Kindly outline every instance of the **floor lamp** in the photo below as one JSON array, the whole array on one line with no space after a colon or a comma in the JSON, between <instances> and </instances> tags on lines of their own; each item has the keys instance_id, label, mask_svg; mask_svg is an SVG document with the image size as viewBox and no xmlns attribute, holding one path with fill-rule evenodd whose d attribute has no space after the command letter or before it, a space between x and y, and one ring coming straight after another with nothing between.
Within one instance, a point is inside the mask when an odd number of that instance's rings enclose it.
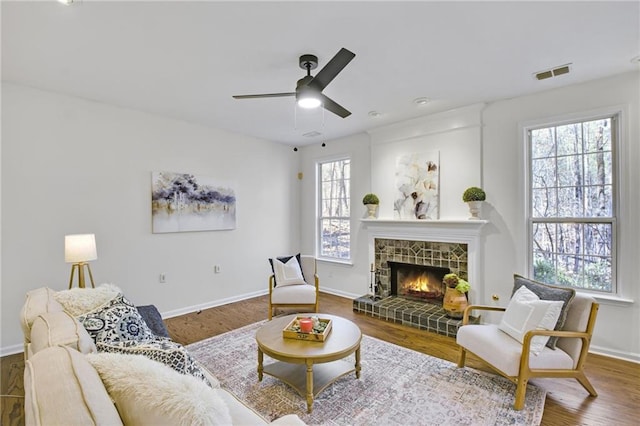
<instances>
[{"instance_id":1,"label":"floor lamp","mask_svg":"<svg viewBox=\"0 0 640 426\"><path fill-rule=\"evenodd\" d=\"M74 274L77 269L78 273L78 288L85 288L85 280L84 269L86 265L92 287L95 288L91 270L88 262L97 259L97 252L94 234L75 234L75 235L65 235L65 263L72 263L71 274L69 284L69 289L72 289Z\"/></svg>"}]
</instances>

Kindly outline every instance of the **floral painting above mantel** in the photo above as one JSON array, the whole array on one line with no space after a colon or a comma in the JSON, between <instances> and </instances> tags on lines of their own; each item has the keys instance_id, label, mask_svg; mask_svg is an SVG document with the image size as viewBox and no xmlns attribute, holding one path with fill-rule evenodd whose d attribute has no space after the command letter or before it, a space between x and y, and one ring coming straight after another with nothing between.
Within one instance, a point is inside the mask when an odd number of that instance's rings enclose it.
<instances>
[{"instance_id":1,"label":"floral painting above mantel","mask_svg":"<svg viewBox=\"0 0 640 426\"><path fill-rule=\"evenodd\" d=\"M399 219L439 219L439 151L429 153L416 153L401 156L397 158L395 180L397 190L394 205L394 218Z\"/></svg>"},{"instance_id":2,"label":"floral painting above mantel","mask_svg":"<svg viewBox=\"0 0 640 426\"><path fill-rule=\"evenodd\" d=\"M212 178L185 173L163 172L152 172L152 233L163 233L236 229L236 200L235 191L230 187L219 183Z\"/></svg>"}]
</instances>

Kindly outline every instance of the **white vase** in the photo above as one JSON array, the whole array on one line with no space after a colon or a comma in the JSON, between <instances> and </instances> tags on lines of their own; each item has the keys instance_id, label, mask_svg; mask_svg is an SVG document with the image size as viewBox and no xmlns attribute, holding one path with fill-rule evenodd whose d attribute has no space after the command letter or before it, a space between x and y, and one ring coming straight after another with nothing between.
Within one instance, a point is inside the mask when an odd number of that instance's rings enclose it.
<instances>
[{"instance_id":1,"label":"white vase","mask_svg":"<svg viewBox=\"0 0 640 426\"><path fill-rule=\"evenodd\" d=\"M368 219L376 218L376 213L378 205L376 204L365 204L366 209L367 208Z\"/></svg>"},{"instance_id":2,"label":"white vase","mask_svg":"<svg viewBox=\"0 0 640 426\"><path fill-rule=\"evenodd\" d=\"M471 216L467 219L471 220L480 220L480 216L479 216L481 211L482 201L470 201L468 202L467 202Z\"/></svg>"}]
</instances>

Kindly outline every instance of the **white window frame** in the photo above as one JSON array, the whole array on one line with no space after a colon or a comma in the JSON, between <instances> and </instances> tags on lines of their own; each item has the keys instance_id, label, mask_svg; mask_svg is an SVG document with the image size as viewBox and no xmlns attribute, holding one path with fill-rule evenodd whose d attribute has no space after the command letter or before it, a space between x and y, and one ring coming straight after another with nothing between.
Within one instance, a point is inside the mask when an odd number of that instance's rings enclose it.
<instances>
[{"instance_id":1,"label":"white window frame","mask_svg":"<svg viewBox=\"0 0 640 426\"><path fill-rule=\"evenodd\" d=\"M322 255L322 221L324 218L322 215L322 192L321 188L322 184L322 165L329 163L341 161L350 161L350 167L354 166L351 155L341 155L339 156L323 158L316 161L316 198L316 257L320 260L337 263L351 264L353 253L353 226L351 218L351 209L353 208L352 189L352 169L350 170L349 187L349 201L350 207L349 212L349 216L339 217L342 220L346 220L349 224L349 254L347 258L342 258L330 256Z\"/></svg>"},{"instance_id":2,"label":"white window frame","mask_svg":"<svg viewBox=\"0 0 640 426\"><path fill-rule=\"evenodd\" d=\"M619 155L623 141L622 123L624 119L624 114L622 108L606 108L593 111L566 115L558 117L553 117L521 125L524 150L524 162L526 172L525 185L525 206L526 228L527 235L525 251L527 259L527 269L530 276L534 277L533 238L533 223L546 221L541 219L534 220L532 216L532 174L531 161L532 149L529 134L532 130L606 118L611 118L612 146L612 218L588 218L588 222L597 222L612 223L611 259L612 268L611 275L611 292L602 292L579 288L575 288L576 291L587 293L600 299L606 299L626 301L622 296L622 287L618 281L617 276L619 261L617 254L619 241L617 227L618 216L620 209L620 191L619 168L620 160ZM563 222L563 218L548 218L547 222L559 223ZM564 221L572 221L570 218Z\"/></svg>"}]
</instances>

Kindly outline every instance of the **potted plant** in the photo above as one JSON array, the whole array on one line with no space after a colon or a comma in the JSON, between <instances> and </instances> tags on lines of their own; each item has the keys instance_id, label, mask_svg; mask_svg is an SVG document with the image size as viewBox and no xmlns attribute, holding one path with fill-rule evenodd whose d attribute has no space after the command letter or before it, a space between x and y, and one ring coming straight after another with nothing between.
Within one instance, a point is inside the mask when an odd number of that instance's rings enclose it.
<instances>
[{"instance_id":1,"label":"potted plant","mask_svg":"<svg viewBox=\"0 0 640 426\"><path fill-rule=\"evenodd\" d=\"M470 288L470 285L467 281L460 278L454 273L448 273L443 278L443 282L446 287L443 302L443 308L448 316L455 319L459 319L463 317L464 310L468 305L468 299L467 294Z\"/></svg>"},{"instance_id":2,"label":"potted plant","mask_svg":"<svg viewBox=\"0 0 640 426\"><path fill-rule=\"evenodd\" d=\"M376 194L371 193L367 193L363 198L363 203L367 208L368 218L375 218L376 211L379 204L379 199Z\"/></svg>"},{"instance_id":3,"label":"potted plant","mask_svg":"<svg viewBox=\"0 0 640 426\"><path fill-rule=\"evenodd\" d=\"M478 187L469 187L463 192L462 198L464 202L468 203L471 215L470 220L476 220L480 219L479 215L481 207L481 203L486 200L486 194L484 190Z\"/></svg>"}]
</instances>

